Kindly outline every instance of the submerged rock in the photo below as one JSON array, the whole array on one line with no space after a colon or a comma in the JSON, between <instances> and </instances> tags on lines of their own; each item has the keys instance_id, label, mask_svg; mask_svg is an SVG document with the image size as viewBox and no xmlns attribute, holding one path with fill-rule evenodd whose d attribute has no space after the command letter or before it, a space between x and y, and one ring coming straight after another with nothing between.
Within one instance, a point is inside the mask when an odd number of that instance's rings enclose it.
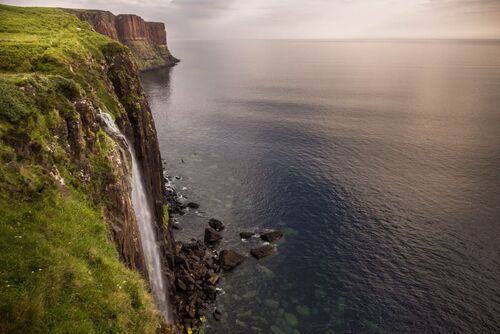
<instances>
[{"instance_id":1,"label":"submerged rock","mask_svg":"<svg viewBox=\"0 0 500 334\"><path fill-rule=\"evenodd\" d=\"M285 313L284 318L285 316L285 319L290 326L295 327L298 325L298 321L295 315L291 313Z\"/></svg>"},{"instance_id":2,"label":"submerged rock","mask_svg":"<svg viewBox=\"0 0 500 334\"><path fill-rule=\"evenodd\" d=\"M208 223L210 227L211 227L217 231L220 231L224 229L225 227L223 223L219 220L214 218L211 218Z\"/></svg>"},{"instance_id":3,"label":"submerged rock","mask_svg":"<svg viewBox=\"0 0 500 334\"><path fill-rule=\"evenodd\" d=\"M242 263L245 258L245 257L234 251L230 250L223 250L220 254L219 259L220 257L220 262L222 269L226 270L230 270L235 267L241 263Z\"/></svg>"},{"instance_id":4,"label":"submerged rock","mask_svg":"<svg viewBox=\"0 0 500 334\"><path fill-rule=\"evenodd\" d=\"M240 238L243 239L248 239L255 235L255 233L251 232L241 232L240 234Z\"/></svg>"},{"instance_id":5,"label":"submerged rock","mask_svg":"<svg viewBox=\"0 0 500 334\"><path fill-rule=\"evenodd\" d=\"M275 300L270 299L266 299L265 301L264 299L264 304L269 307L272 308L277 308L275 309L279 308L279 302Z\"/></svg>"},{"instance_id":6,"label":"submerged rock","mask_svg":"<svg viewBox=\"0 0 500 334\"><path fill-rule=\"evenodd\" d=\"M213 313L213 316L216 321L220 321L222 318L222 313L217 309L215 309Z\"/></svg>"},{"instance_id":7,"label":"submerged rock","mask_svg":"<svg viewBox=\"0 0 500 334\"><path fill-rule=\"evenodd\" d=\"M252 256L253 256L257 259L261 259L261 258L269 256L274 255L278 252L277 251L275 247L271 245L265 245L260 247L252 249L250 252Z\"/></svg>"},{"instance_id":8,"label":"submerged rock","mask_svg":"<svg viewBox=\"0 0 500 334\"><path fill-rule=\"evenodd\" d=\"M189 202L185 205L189 208L192 209L197 209L201 206L197 203L193 202Z\"/></svg>"},{"instance_id":9,"label":"submerged rock","mask_svg":"<svg viewBox=\"0 0 500 334\"><path fill-rule=\"evenodd\" d=\"M310 311L309 307L308 307L304 305L299 305L295 307L297 308L296 309L297 313L303 316L307 317L311 315L311 311Z\"/></svg>"},{"instance_id":10,"label":"submerged rock","mask_svg":"<svg viewBox=\"0 0 500 334\"><path fill-rule=\"evenodd\" d=\"M275 273L271 270L263 265L257 264L256 267L257 271L258 271L263 274L264 274L266 278L271 279L275 277Z\"/></svg>"},{"instance_id":11,"label":"submerged rock","mask_svg":"<svg viewBox=\"0 0 500 334\"><path fill-rule=\"evenodd\" d=\"M265 232L260 235L261 239L268 242L274 242L282 238L283 235L281 231L271 231L269 232Z\"/></svg>"},{"instance_id":12,"label":"submerged rock","mask_svg":"<svg viewBox=\"0 0 500 334\"><path fill-rule=\"evenodd\" d=\"M242 321L243 320L236 319L235 324L240 327L243 328L247 328L247 327L246 323Z\"/></svg>"},{"instance_id":13,"label":"submerged rock","mask_svg":"<svg viewBox=\"0 0 500 334\"><path fill-rule=\"evenodd\" d=\"M214 230L210 228L206 228L205 230L204 239L205 243L214 243L222 239L222 236L219 234Z\"/></svg>"},{"instance_id":14,"label":"submerged rock","mask_svg":"<svg viewBox=\"0 0 500 334\"><path fill-rule=\"evenodd\" d=\"M280 330L277 326L274 325L270 327L270 331L274 334L285 334L284 332Z\"/></svg>"}]
</instances>

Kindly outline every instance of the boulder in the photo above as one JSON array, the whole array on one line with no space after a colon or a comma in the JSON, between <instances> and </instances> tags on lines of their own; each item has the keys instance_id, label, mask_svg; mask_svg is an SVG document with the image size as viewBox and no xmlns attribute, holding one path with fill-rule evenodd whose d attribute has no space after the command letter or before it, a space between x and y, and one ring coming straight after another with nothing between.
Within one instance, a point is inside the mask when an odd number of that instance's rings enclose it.
<instances>
[{"instance_id":1,"label":"boulder","mask_svg":"<svg viewBox=\"0 0 500 334\"><path fill-rule=\"evenodd\" d=\"M243 239L248 239L255 235L255 233L251 232L241 232L240 234L240 238Z\"/></svg>"},{"instance_id":2,"label":"boulder","mask_svg":"<svg viewBox=\"0 0 500 334\"><path fill-rule=\"evenodd\" d=\"M283 235L281 231L268 231L270 232L265 232L261 234L261 239L268 242L274 242L282 238Z\"/></svg>"},{"instance_id":3,"label":"boulder","mask_svg":"<svg viewBox=\"0 0 500 334\"><path fill-rule=\"evenodd\" d=\"M245 258L245 257L232 250L222 250L220 254L220 261L222 269L227 270L229 270L235 267L241 263L242 263Z\"/></svg>"},{"instance_id":4,"label":"boulder","mask_svg":"<svg viewBox=\"0 0 500 334\"><path fill-rule=\"evenodd\" d=\"M252 256L253 256L257 259L261 259L261 258L273 255L277 253L277 251L275 247L271 245L265 245L260 247L252 249L250 252Z\"/></svg>"},{"instance_id":5,"label":"boulder","mask_svg":"<svg viewBox=\"0 0 500 334\"><path fill-rule=\"evenodd\" d=\"M214 218L211 218L208 223L210 227L211 227L217 231L220 231L224 229L224 225L221 221Z\"/></svg>"},{"instance_id":6,"label":"boulder","mask_svg":"<svg viewBox=\"0 0 500 334\"><path fill-rule=\"evenodd\" d=\"M204 239L205 243L214 243L222 239L222 236L219 234L214 230L210 228L206 228L205 230Z\"/></svg>"}]
</instances>

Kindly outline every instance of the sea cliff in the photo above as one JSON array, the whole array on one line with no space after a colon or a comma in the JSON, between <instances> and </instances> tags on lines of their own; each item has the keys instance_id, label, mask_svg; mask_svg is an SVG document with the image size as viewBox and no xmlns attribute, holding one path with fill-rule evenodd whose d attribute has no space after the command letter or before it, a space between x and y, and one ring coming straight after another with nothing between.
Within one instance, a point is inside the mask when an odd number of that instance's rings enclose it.
<instances>
[{"instance_id":1,"label":"sea cliff","mask_svg":"<svg viewBox=\"0 0 500 334\"><path fill-rule=\"evenodd\" d=\"M95 31L105 35L128 46L135 56L140 70L147 70L165 66L174 66L179 60L172 55L169 50L167 44L167 36L164 23L158 22L147 22L137 15L125 14L115 15L109 11L76 9L63 9L66 11L74 14L81 19L89 23Z\"/></svg>"},{"instance_id":2,"label":"sea cliff","mask_svg":"<svg viewBox=\"0 0 500 334\"><path fill-rule=\"evenodd\" d=\"M132 51L115 40L128 36L134 43L147 36L146 42L166 46L161 24L149 24L137 29L144 22L134 17L131 24L109 26L111 38L98 33L74 15L59 9L41 8L23 8L0 5L0 289L0 332L81 332L168 333L173 330L161 317L148 290L148 277L131 196L131 158L122 142L108 133L99 116L103 112L111 116L132 147L139 162L149 203L151 203L165 281L173 283L173 242L164 208L164 190L161 159L154 122L138 76L139 68ZM120 20L108 13L109 22ZM172 294L175 288L168 286Z\"/></svg>"}]
</instances>

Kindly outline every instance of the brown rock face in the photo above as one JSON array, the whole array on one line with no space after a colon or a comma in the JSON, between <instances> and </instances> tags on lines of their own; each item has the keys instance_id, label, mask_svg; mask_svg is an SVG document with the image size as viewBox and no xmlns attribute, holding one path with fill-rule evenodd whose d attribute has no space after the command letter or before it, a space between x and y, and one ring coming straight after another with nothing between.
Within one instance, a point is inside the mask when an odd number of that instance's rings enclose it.
<instances>
[{"instance_id":1,"label":"brown rock face","mask_svg":"<svg viewBox=\"0 0 500 334\"><path fill-rule=\"evenodd\" d=\"M126 45L132 50L138 61L140 71L166 66L172 66L180 60L172 56L167 46L167 37L164 23L158 22L148 22L143 20L140 16L128 14L121 14L116 16L110 12L97 10L89 10L67 9L67 11L73 13L80 19L89 23L93 27L95 31L108 36Z\"/></svg>"},{"instance_id":2,"label":"brown rock face","mask_svg":"<svg viewBox=\"0 0 500 334\"><path fill-rule=\"evenodd\" d=\"M118 40L123 42L133 40L146 40L156 45L167 45L165 26L163 23L155 22L147 22L137 15L122 14L117 16L116 17L115 25L118 33Z\"/></svg>"},{"instance_id":3,"label":"brown rock face","mask_svg":"<svg viewBox=\"0 0 500 334\"><path fill-rule=\"evenodd\" d=\"M166 45L167 43L167 38L166 31L164 23L156 22L146 22L146 25L148 29L148 35L150 40L154 43L158 45Z\"/></svg>"},{"instance_id":4,"label":"brown rock face","mask_svg":"<svg viewBox=\"0 0 500 334\"><path fill-rule=\"evenodd\" d=\"M70 11L78 16L81 20L86 21L91 24L95 31L108 36L116 40L119 40L117 31L116 26L116 16L109 11L89 10L68 10Z\"/></svg>"}]
</instances>

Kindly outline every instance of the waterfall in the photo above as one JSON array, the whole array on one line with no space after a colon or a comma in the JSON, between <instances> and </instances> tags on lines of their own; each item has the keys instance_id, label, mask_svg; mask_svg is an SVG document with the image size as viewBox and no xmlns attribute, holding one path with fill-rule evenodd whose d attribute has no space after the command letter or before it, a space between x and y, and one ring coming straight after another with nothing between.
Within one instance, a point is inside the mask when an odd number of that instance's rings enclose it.
<instances>
[{"instance_id":1,"label":"waterfall","mask_svg":"<svg viewBox=\"0 0 500 334\"><path fill-rule=\"evenodd\" d=\"M170 305L167 297L167 293L161 266L158 242L154 227L155 221L145 188L141 172L133 148L119 129L109 114L101 112L99 116L105 124L110 134L121 139L127 147L132 157L132 200L137 222L139 227L140 236L148 274L149 278L150 287L158 309L168 324L173 322Z\"/></svg>"}]
</instances>

